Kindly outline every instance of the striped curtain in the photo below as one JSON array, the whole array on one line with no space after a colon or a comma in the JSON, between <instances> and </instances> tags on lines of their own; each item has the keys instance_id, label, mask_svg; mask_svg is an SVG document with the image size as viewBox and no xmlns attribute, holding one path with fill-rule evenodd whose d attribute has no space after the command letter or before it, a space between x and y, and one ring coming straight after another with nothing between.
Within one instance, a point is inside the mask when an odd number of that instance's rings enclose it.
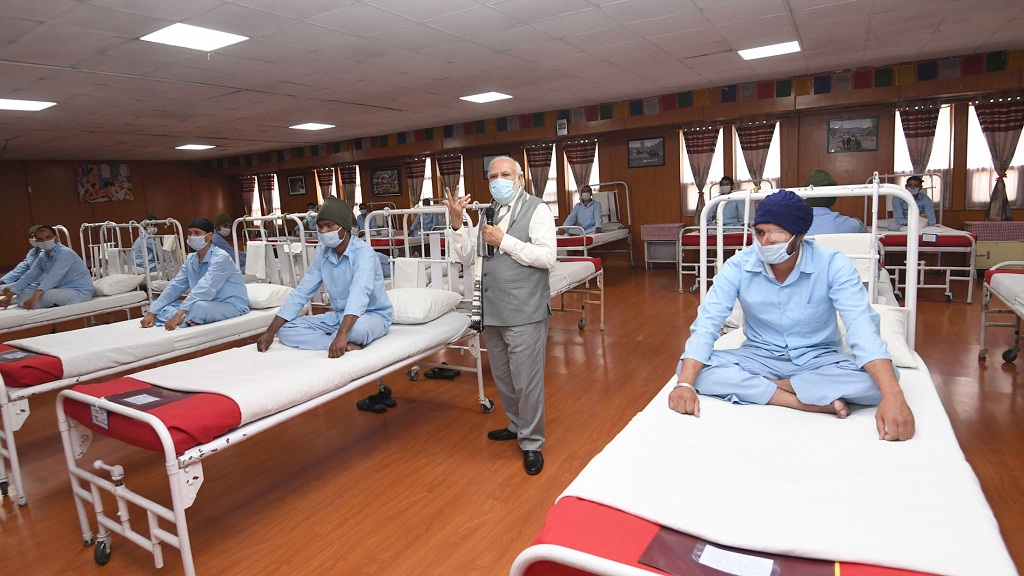
<instances>
[{"instance_id":1,"label":"striped curtain","mask_svg":"<svg viewBox=\"0 0 1024 576\"><path fill-rule=\"evenodd\" d=\"M256 184L256 180L255 176L250 175L240 176L242 191L242 199L245 213L247 216L251 215L253 201Z\"/></svg>"},{"instance_id":2,"label":"striped curtain","mask_svg":"<svg viewBox=\"0 0 1024 576\"><path fill-rule=\"evenodd\" d=\"M552 156L553 143L542 143L528 146L526 152L532 194L542 198L547 184Z\"/></svg>"},{"instance_id":3,"label":"striped curtain","mask_svg":"<svg viewBox=\"0 0 1024 576\"><path fill-rule=\"evenodd\" d=\"M257 176L257 185L259 192L261 208L261 214L265 216L273 212L273 192L275 185L276 177L276 173L265 173Z\"/></svg>"},{"instance_id":4,"label":"striped curtain","mask_svg":"<svg viewBox=\"0 0 1024 576\"><path fill-rule=\"evenodd\" d=\"M718 137L721 126L710 126L709 127L689 128L683 130L684 145L698 192L698 199L695 211L694 222L699 225L701 212L705 204L704 189L709 174L711 162L715 152Z\"/></svg>"},{"instance_id":5,"label":"striped curtain","mask_svg":"<svg viewBox=\"0 0 1024 576\"><path fill-rule=\"evenodd\" d=\"M453 196L458 196L460 192L458 188L462 172L462 155L458 153L454 154L449 154L436 157L436 161L443 188L451 190Z\"/></svg>"},{"instance_id":6,"label":"striped curtain","mask_svg":"<svg viewBox=\"0 0 1024 576\"><path fill-rule=\"evenodd\" d=\"M318 196L318 204L322 204L325 196L333 196L333 190L335 175L335 170L332 166L328 168L322 168L315 171L316 176L320 189Z\"/></svg>"},{"instance_id":7,"label":"striped curtain","mask_svg":"<svg viewBox=\"0 0 1024 576\"><path fill-rule=\"evenodd\" d=\"M752 180L760 180L763 176L768 155L768 150L776 129L777 123L774 119L735 126L740 146L742 155Z\"/></svg>"},{"instance_id":8,"label":"striped curtain","mask_svg":"<svg viewBox=\"0 0 1024 576\"><path fill-rule=\"evenodd\" d=\"M593 166L597 145L597 139L592 140L586 140L567 143L564 148L566 157L575 182L578 189L589 183L591 172Z\"/></svg>"},{"instance_id":9,"label":"striped curtain","mask_svg":"<svg viewBox=\"0 0 1024 576\"><path fill-rule=\"evenodd\" d=\"M426 157L417 157L415 158L406 158L404 162L408 186L408 191L413 207L417 204L421 198L425 171Z\"/></svg>"},{"instance_id":10,"label":"striped curtain","mask_svg":"<svg viewBox=\"0 0 1024 576\"><path fill-rule=\"evenodd\" d=\"M355 190L357 179L357 170L358 168L356 164L343 164L338 167L341 187L343 195L343 199L353 206L355 205Z\"/></svg>"},{"instance_id":11,"label":"striped curtain","mask_svg":"<svg viewBox=\"0 0 1024 576\"><path fill-rule=\"evenodd\" d=\"M1012 220L1004 182L1006 173L1009 168L1016 149L1024 121L1024 102L1020 97L995 99L975 104L975 108L992 157L992 161L998 175L986 213L986 220L993 220L997 221Z\"/></svg>"},{"instance_id":12,"label":"striped curtain","mask_svg":"<svg viewBox=\"0 0 1024 576\"><path fill-rule=\"evenodd\" d=\"M922 174L926 171L931 154L940 109L938 105L921 105L906 109L900 109L900 116L905 138L913 169L915 174Z\"/></svg>"}]
</instances>

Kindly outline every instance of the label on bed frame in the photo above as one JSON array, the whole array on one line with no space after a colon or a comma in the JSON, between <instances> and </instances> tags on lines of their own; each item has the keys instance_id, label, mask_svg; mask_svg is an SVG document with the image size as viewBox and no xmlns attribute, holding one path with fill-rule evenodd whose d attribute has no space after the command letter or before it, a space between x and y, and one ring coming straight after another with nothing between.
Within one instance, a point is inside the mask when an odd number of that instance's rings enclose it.
<instances>
[{"instance_id":1,"label":"label on bed frame","mask_svg":"<svg viewBox=\"0 0 1024 576\"><path fill-rule=\"evenodd\" d=\"M0 363L8 363L15 362L20 360L39 355L36 353L19 349L12 349L0 353Z\"/></svg>"},{"instance_id":2,"label":"label on bed frame","mask_svg":"<svg viewBox=\"0 0 1024 576\"><path fill-rule=\"evenodd\" d=\"M110 401L128 407L147 412L155 408L195 395L195 393L183 392L152 386L145 388L124 392L104 397Z\"/></svg>"},{"instance_id":3,"label":"label on bed frame","mask_svg":"<svg viewBox=\"0 0 1024 576\"><path fill-rule=\"evenodd\" d=\"M782 576L835 576L835 562L800 558L740 549L711 543L668 528L662 527L654 536L637 561L642 564L650 566L676 576L710 576L724 573L745 576L761 575Z\"/></svg>"},{"instance_id":4,"label":"label on bed frame","mask_svg":"<svg viewBox=\"0 0 1024 576\"><path fill-rule=\"evenodd\" d=\"M922 233L921 236L921 243L933 243L937 242L937 235L930 233Z\"/></svg>"},{"instance_id":5,"label":"label on bed frame","mask_svg":"<svg viewBox=\"0 0 1024 576\"><path fill-rule=\"evenodd\" d=\"M109 429L109 423L108 412L106 409L95 406L90 406L92 421L94 424L104 429Z\"/></svg>"}]
</instances>

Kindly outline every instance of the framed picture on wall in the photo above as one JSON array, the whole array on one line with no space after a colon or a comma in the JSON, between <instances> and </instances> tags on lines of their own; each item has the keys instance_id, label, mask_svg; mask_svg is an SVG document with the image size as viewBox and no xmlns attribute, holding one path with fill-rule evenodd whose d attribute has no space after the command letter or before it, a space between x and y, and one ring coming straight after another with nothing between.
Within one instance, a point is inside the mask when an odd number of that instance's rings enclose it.
<instances>
[{"instance_id":1,"label":"framed picture on wall","mask_svg":"<svg viewBox=\"0 0 1024 576\"><path fill-rule=\"evenodd\" d=\"M289 195L302 195L306 194L305 179L304 175L294 175L287 178L288 188Z\"/></svg>"},{"instance_id":2,"label":"framed picture on wall","mask_svg":"<svg viewBox=\"0 0 1024 576\"><path fill-rule=\"evenodd\" d=\"M834 120L829 120L827 140L827 150L829 154L836 153L878 151L878 132L879 120L877 116L866 118Z\"/></svg>"},{"instance_id":3,"label":"framed picture on wall","mask_svg":"<svg viewBox=\"0 0 1024 576\"><path fill-rule=\"evenodd\" d=\"M133 200L132 182L128 164L79 164L74 166L79 201L85 203Z\"/></svg>"},{"instance_id":4,"label":"framed picture on wall","mask_svg":"<svg viewBox=\"0 0 1024 576\"><path fill-rule=\"evenodd\" d=\"M389 168L371 169L371 195L375 197L400 196L402 194L400 182L400 171L398 167L387 167Z\"/></svg>"},{"instance_id":5,"label":"framed picture on wall","mask_svg":"<svg viewBox=\"0 0 1024 576\"><path fill-rule=\"evenodd\" d=\"M509 154L505 153L500 154L486 155L483 156L483 176L485 180L488 179L488 170L491 162L496 158L504 156L509 156Z\"/></svg>"},{"instance_id":6,"label":"framed picture on wall","mask_svg":"<svg viewBox=\"0 0 1024 576\"><path fill-rule=\"evenodd\" d=\"M628 168L659 166L664 166L665 162L665 140L663 136L657 138L653 138L628 141L627 152L628 150Z\"/></svg>"}]
</instances>

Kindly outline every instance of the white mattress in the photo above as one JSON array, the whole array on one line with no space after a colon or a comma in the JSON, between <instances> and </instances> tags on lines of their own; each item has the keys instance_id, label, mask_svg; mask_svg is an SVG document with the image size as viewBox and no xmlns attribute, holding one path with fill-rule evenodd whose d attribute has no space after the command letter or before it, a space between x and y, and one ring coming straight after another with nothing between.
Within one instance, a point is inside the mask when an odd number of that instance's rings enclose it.
<instances>
[{"instance_id":1,"label":"white mattress","mask_svg":"<svg viewBox=\"0 0 1024 576\"><path fill-rule=\"evenodd\" d=\"M629 236L629 228L622 228L615 230L586 234L594 239L588 248L591 248L612 242L625 238ZM584 246L566 246L558 248L561 250L582 250ZM580 235L559 235L559 238L570 238L577 237Z\"/></svg>"},{"instance_id":2,"label":"white mattress","mask_svg":"<svg viewBox=\"0 0 1024 576\"><path fill-rule=\"evenodd\" d=\"M322 350L307 351L294 349L277 342L266 352L259 353L254 345L231 349L195 359L159 367L137 373L130 377L161 387L188 392L210 392L228 396L240 407L242 424L273 414L346 385L352 381L457 339L464 334L469 325L469 316L458 312L450 312L432 322L418 325L392 325L389 333L361 350L348 352L342 358L332 359Z\"/></svg>"},{"instance_id":3,"label":"white mattress","mask_svg":"<svg viewBox=\"0 0 1024 576\"><path fill-rule=\"evenodd\" d=\"M1012 303L1015 297L1019 294L1024 294L1024 274L1009 274L993 274L991 283L989 285L992 291L1002 300L1007 303Z\"/></svg>"},{"instance_id":4,"label":"white mattress","mask_svg":"<svg viewBox=\"0 0 1024 576\"><path fill-rule=\"evenodd\" d=\"M965 231L952 228L939 224L931 226L923 225L919 227L919 234L929 233L934 234L948 234L950 233L964 235ZM889 218L887 219L879 219L877 227L880 234L891 233L888 228L893 219ZM906 233L909 227L906 226L901 226L899 232Z\"/></svg>"},{"instance_id":5,"label":"white mattress","mask_svg":"<svg viewBox=\"0 0 1024 576\"><path fill-rule=\"evenodd\" d=\"M134 319L70 331L11 341L5 344L33 352L61 358L64 378L72 378L128 364L156 356L194 347L221 342L234 336L267 327L276 314L278 307L262 310L253 310L241 316L209 324L183 327L168 331L162 327L142 328L139 319Z\"/></svg>"},{"instance_id":6,"label":"white mattress","mask_svg":"<svg viewBox=\"0 0 1024 576\"><path fill-rule=\"evenodd\" d=\"M549 276L550 280L550 291L552 295L556 295L581 282L595 273L596 269L594 263L587 261L557 261L554 267L550 272Z\"/></svg>"},{"instance_id":7,"label":"white mattress","mask_svg":"<svg viewBox=\"0 0 1024 576\"><path fill-rule=\"evenodd\" d=\"M667 398L675 378L587 466L562 495L588 499L718 544L772 553L878 565L945 574L991 576L1017 573L974 473L963 456L926 368L918 357L921 369L901 369L901 383L916 420L916 435L911 441L894 443L877 440L873 409L859 409L846 419L770 406L736 405L710 397L701 397L701 418L683 416L668 409ZM728 337L743 339L737 331Z\"/></svg>"},{"instance_id":8,"label":"white mattress","mask_svg":"<svg viewBox=\"0 0 1024 576\"><path fill-rule=\"evenodd\" d=\"M43 324L129 308L147 301L147 293L134 290L129 292L111 296L97 296L88 301L72 305L30 310L23 309L15 305L0 310L0 331L8 331L18 329L24 326Z\"/></svg>"}]
</instances>

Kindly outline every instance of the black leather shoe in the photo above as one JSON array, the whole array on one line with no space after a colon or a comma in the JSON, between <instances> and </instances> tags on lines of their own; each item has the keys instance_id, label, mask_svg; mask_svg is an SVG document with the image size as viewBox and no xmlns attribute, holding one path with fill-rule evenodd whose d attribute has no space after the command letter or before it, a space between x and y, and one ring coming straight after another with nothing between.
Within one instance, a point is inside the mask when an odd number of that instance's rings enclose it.
<instances>
[{"instance_id":1,"label":"black leather shoe","mask_svg":"<svg viewBox=\"0 0 1024 576\"><path fill-rule=\"evenodd\" d=\"M500 441L517 440L517 433L513 432L506 427L506 428L491 431L487 433L487 439L494 441Z\"/></svg>"},{"instance_id":2,"label":"black leather shoe","mask_svg":"<svg viewBox=\"0 0 1024 576\"><path fill-rule=\"evenodd\" d=\"M536 475L541 472L544 463L541 451L525 450L523 451L524 463L524 467L528 475Z\"/></svg>"}]
</instances>

